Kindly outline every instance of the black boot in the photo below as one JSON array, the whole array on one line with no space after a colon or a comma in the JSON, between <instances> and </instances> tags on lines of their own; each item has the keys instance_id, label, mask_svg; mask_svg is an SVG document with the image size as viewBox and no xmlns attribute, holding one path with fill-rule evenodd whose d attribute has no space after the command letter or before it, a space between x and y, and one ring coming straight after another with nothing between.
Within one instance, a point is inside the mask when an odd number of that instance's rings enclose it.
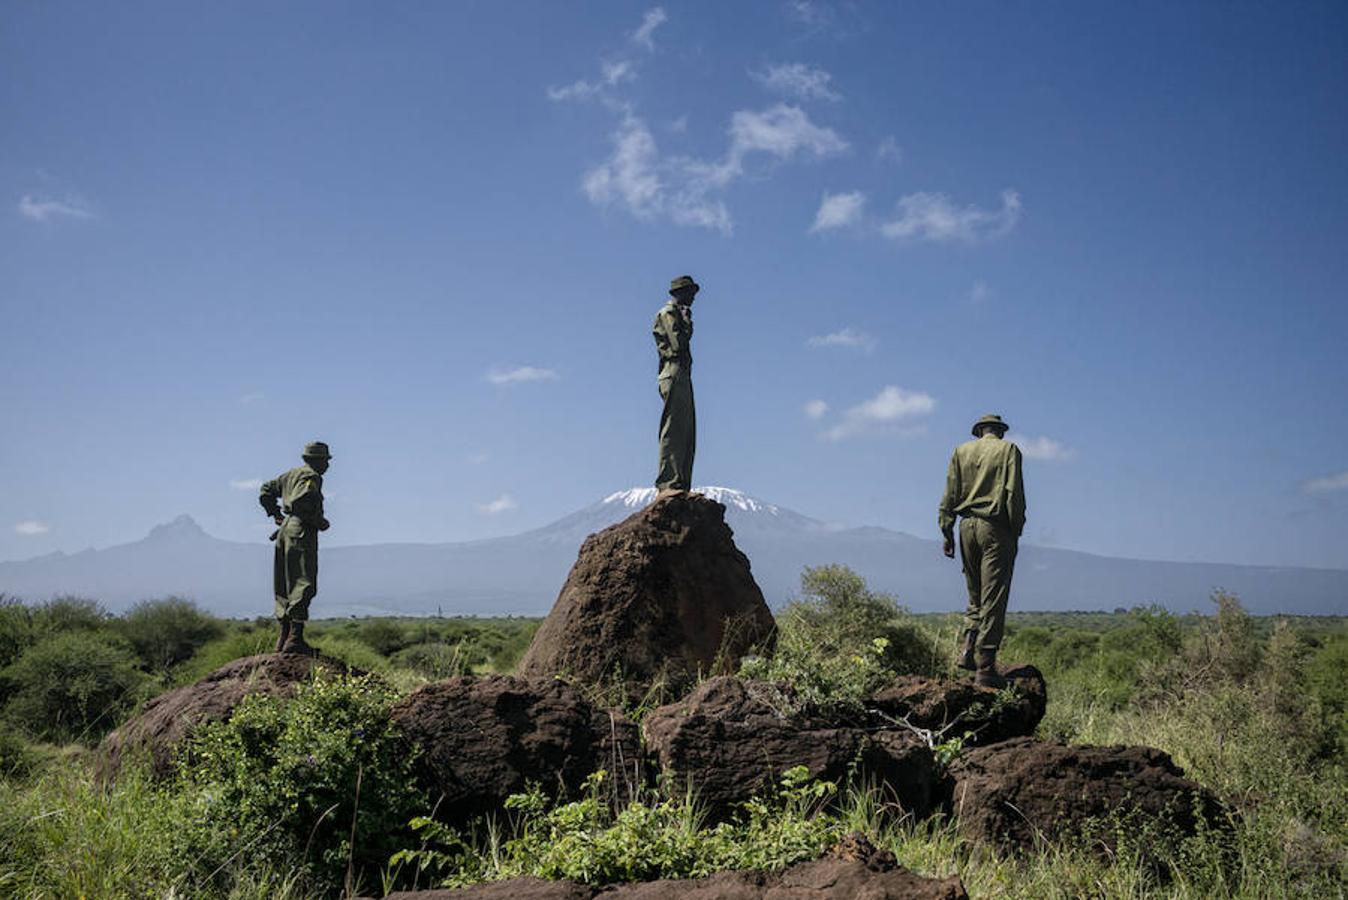
<instances>
[{"instance_id":1,"label":"black boot","mask_svg":"<svg viewBox=\"0 0 1348 900\"><path fill-rule=\"evenodd\" d=\"M1000 689L1006 687L1008 682L997 670L995 660L996 652L980 650L977 655L977 670L974 678L974 682L976 686Z\"/></svg>"},{"instance_id":2,"label":"black boot","mask_svg":"<svg viewBox=\"0 0 1348 900\"><path fill-rule=\"evenodd\" d=\"M319 652L305 641L303 635L305 623L296 621L291 623L289 633L281 652L285 653L312 656L317 656Z\"/></svg>"},{"instance_id":3,"label":"black boot","mask_svg":"<svg viewBox=\"0 0 1348 900\"><path fill-rule=\"evenodd\" d=\"M275 650L278 653L282 652L284 648L291 630L291 622L288 618L278 619L279 627L279 635Z\"/></svg>"},{"instance_id":4,"label":"black boot","mask_svg":"<svg viewBox=\"0 0 1348 900\"><path fill-rule=\"evenodd\" d=\"M975 657L975 645L976 633L974 629L967 629L964 633L960 654L956 662L957 667L965 670L972 671L976 670Z\"/></svg>"}]
</instances>

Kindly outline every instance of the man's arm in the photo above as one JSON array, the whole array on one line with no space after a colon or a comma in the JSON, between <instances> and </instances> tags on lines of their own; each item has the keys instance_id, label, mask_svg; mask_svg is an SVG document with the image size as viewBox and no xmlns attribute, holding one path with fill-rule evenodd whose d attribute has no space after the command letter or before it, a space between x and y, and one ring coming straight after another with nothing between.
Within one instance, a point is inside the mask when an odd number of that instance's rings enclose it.
<instances>
[{"instance_id":1,"label":"man's arm","mask_svg":"<svg viewBox=\"0 0 1348 900\"><path fill-rule=\"evenodd\" d=\"M289 511L307 525L325 530L326 520L323 515L322 477L315 473L309 473L300 478L289 501Z\"/></svg>"},{"instance_id":2,"label":"man's arm","mask_svg":"<svg viewBox=\"0 0 1348 900\"><path fill-rule=\"evenodd\" d=\"M954 558L954 525L956 520L955 509L960 501L961 492L958 459L958 451L952 454L948 468L945 491L940 502L938 510L938 526L944 537L943 552L947 557Z\"/></svg>"},{"instance_id":3,"label":"man's arm","mask_svg":"<svg viewBox=\"0 0 1348 900\"><path fill-rule=\"evenodd\" d=\"M1023 465L1022 454L1019 448L1012 444L1008 464L1007 478L1008 510L1011 527L1016 536L1020 537L1023 531L1026 519L1026 502L1023 478Z\"/></svg>"},{"instance_id":4,"label":"man's arm","mask_svg":"<svg viewBox=\"0 0 1348 900\"><path fill-rule=\"evenodd\" d=\"M679 359L687 357L689 353L689 337L691 333L691 324L676 310L662 310L658 319L665 337L668 357Z\"/></svg>"},{"instance_id":5,"label":"man's arm","mask_svg":"<svg viewBox=\"0 0 1348 900\"><path fill-rule=\"evenodd\" d=\"M279 524L283 519L279 504L280 488L277 480L273 479L262 484L260 489L259 502L266 514Z\"/></svg>"}]
</instances>

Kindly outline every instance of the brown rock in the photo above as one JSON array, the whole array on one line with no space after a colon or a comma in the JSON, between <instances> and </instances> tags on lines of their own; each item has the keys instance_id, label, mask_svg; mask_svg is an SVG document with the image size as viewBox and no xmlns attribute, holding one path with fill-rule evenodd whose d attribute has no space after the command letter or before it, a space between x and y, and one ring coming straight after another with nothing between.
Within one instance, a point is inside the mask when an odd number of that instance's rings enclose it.
<instances>
[{"instance_id":1,"label":"brown rock","mask_svg":"<svg viewBox=\"0 0 1348 900\"><path fill-rule=\"evenodd\" d=\"M576 562L554 606L519 665L518 673L525 676L569 675L594 684L619 676L634 690L663 681L677 692L700 673L731 672L745 653L771 640L775 623L751 572L748 558L736 548L731 530L724 522L724 505L697 495L683 492L663 496L622 522L590 536L582 545Z\"/></svg>"},{"instance_id":2,"label":"brown rock","mask_svg":"<svg viewBox=\"0 0 1348 900\"><path fill-rule=\"evenodd\" d=\"M785 770L804 765L813 777L844 784L853 765L859 763L859 776L875 780L906 811L920 817L930 810L938 777L932 751L914 735L902 730L869 730L801 716L786 718L771 705L772 687L766 684L726 676L709 679L683 700L656 709L643 718L642 727L648 751L659 768L674 775L676 791L689 786L715 819L732 814L736 804L775 788Z\"/></svg>"},{"instance_id":3,"label":"brown rock","mask_svg":"<svg viewBox=\"0 0 1348 900\"><path fill-rule=\"evenodd\" d=\"M796 864L779 873L751 872L723 872L699 879L664 880L596 888L569 882L543 882L529 877L456 890L401 892L389 895L385 900L591 900L668 900L674 898L693 900L821 900L825 898L864 898L868 900L969 900L959 878L930 879L894 866L877 869L858 861L826 859Z\"/></svg>"},{"instance_id":4,"label":"brown rock","mask_svg":"<svg viewBox=\"0 0 1348 900\"><path fill-rule=\"evenodd\" d=\"M149 701L141 711L104 738L99 750L98 772L104 778L113 777L128 757L148 752L154 775L162 777L172 773L174 752L195 727L203 723L227 720L244 697L254 693L289 697L299 684L310 679L316 667L339 673L362 674L329 657L312 657L294 654L269 653L234 660L194 683L172 690Z\"/></svg>"},{"instance_id":5,"label":"brown rock","mask_svg":"<svg viewBox=\"0 0 1348 900\"><path fill-rule=\"evenodd\" d=\"M998 666L1003 676L1010 679L1013 697L995 689L976 686L971 680L935 679L912 675L900 677L867 700L867 707L895 719L906 719L911 725L937 733L944 731L944 739L958 738L970 732L965 744L972 746L985 745L1015 737L1032 735L1046 712L1047 690L1043 676L1035 667L1027 665Z\"/></svg>"},{"instance_id":6,"label":"brown rock","mask_svg":"<svg viewBox=\"0 0 1348 900\"><path fill-rule=\"evenodd\" d=\"M605 769L617 780L640 778L639 743L635 726L618 712L597 708L572 686L555 679L527 679L508 676L462 676L424 686L396 704L390 717L406 738L421 748L421 778L433 799L440 798L437 816L448 821L460 821L489 812L498 812L508 795L524 791L528 782L538 782L549 793L565 796L575 791L594 770Z\"/></svg>"},{"instance_id":7,"label":"brown rock","mask_svg":"<svg viewBox=\"0 0 1348 900\"><path fill-rule=\"evenodd\" d=\"M1224 827L1226 819L1222 805L1211 792L1187 778L1167 754L1154 748L1121 746L1080 746L1018 738L967 752L951 765L952 790L951 805L962 832L972 840L1011 853L1032 850L1040 838L1055 839L1081 830L1091 820L1117 813L1130 821L1151 820L1182 834L1193 834L1196 828L1196 809L1215 827ZM1098 837L1103 847L1113 846L1106 828Z\"/></svg>"}]
</instances>

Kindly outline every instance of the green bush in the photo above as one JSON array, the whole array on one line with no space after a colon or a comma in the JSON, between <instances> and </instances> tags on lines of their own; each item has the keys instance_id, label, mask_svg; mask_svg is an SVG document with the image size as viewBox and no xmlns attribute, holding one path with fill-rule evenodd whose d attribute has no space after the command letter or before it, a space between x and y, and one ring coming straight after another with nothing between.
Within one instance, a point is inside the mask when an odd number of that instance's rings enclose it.
<instances>
[{"instance_id":1,"label":"green bush","mask_svg":"<svg viewBox=\"0 0 1348 900\"><path fill-rule=\"evenodd\" d=\"M372 676L331 678L320 675L287 700L261 695L246 697L228 721L205 726L194 735L180 761L180 778L198 800L186 825L193 852L209 860L225 860L245 845L251 858L281 869L300 866L328 893L341 884L348 866L370 878L397 847L406 845L410 817L430 807L413 783L414 754L394 732L387 716L393 692Z\"/></svg>"},{"instance_id":2,"label":"green bush","mask_svg":"<svg viewBox=\"0 0 1348 900\"><path fill-rule=\"evenodd\" d=\"M393 656L391 661L397 667L409 669L432 679L441 679L472 673L472 663L463 643L452 645L440 642L414 644L400 651Z\"/></svg>"},{"instance_id":3,"label":"green bush","mask_svg":"<svg viewBox=\"0 0 1348 900\"><path fill-rule=\"evenodd\" d=\"M0 594L0 670L12 663L36 640L32 611L20 601Z\"/></svg>"},{"instance_id":4,"label":"green bush","mask_svg":"<svg viewBox=\"0 0 1348 900\"><path fill-rule=\"evenodd\" d=\"M374 619L359 624L355 637L383 656L390 656L405 647L411 642L400 624L390 619Z\"/></svg>"},{"instance_id":5,"label":"green bush","mask_svg":"<svg viewBox=\"0 0 1348 900\"><path fill-rule=\"evenodd\" d=\"M251 623L233 626L224 635L205 644L189 659L176 667L171 674L171 681L176 686L193 683L208 674L235 660L273 651L277 640L276 626L274 620L269 627L258 627Z\"/></svg>"},{"instance_id":6,"label":"green bush","mask_svg":"<svg viewBox=\"0 0 1348 900\"><path fill-rule=\"evenodd\" d=\"M157 672L164 672L190 658L202 646L226 633L224 623L201 610L193 602L172 596L166 599L141 601L135 605L117 621L118 629L148 669Z\"/></svg>"},{"instance_id":7,"label":"green bush","mask_svg":"<svg viewBox=\"0 0 1348 900\"><path fill-rule=\"evenodd\" d=\"M38 765L38 757L20 735L10 730L0 731L0 780L27 778Z\"/></svg>"},{"instance_id":8,"label":"green bush","mask_svg":"<svg viewBox=\"0 0 1348 900\"><path fill-rule=\"evenodd\" d=\"M5 718L35 738L69 742L92 742L116 725L140 699L149 679L138 668L132 653L104 636L77 631L46 637L0 673L8 699L4 709Z\"/></svg>"},{"instance_id":9,"label":"green bush","mask_svg":"<svg viewBox=\"0 0 1348 900\"><path fill-rule=\"evenodd\" d=\"M64 596L52 599L33 608L32 620L35 632L39 637L48 635L78 631L92 632L104 629L110 620L110 615L97 601L73 596Z\"/></svg>"},{"instance_id":10,"label":"green bush","mask_svg":"<svg viewBox=\"0 0 1348 900\"><path fill-rule=\"evenodd\" d=\"M839 836L840 820L822 811L823 802L837 790L833 783L812 781L803 766L785 772L778 792L766 798L748 801L736 819L705 829L700 812L688 798L673 798L652 793L614 808L603 785L607 773L600 771L589 778L584 799L555 806L537 789L510 797L505 806L514 816L509 835L490 834L486 851L455 831L424 817L413 821L423 840L422 849L401 851L392 858L394 866L408 865L451 886L522 876L574 880L593 884L701 877L726 869L774 870L819 856Z\"/></svg>"}]
</instances>

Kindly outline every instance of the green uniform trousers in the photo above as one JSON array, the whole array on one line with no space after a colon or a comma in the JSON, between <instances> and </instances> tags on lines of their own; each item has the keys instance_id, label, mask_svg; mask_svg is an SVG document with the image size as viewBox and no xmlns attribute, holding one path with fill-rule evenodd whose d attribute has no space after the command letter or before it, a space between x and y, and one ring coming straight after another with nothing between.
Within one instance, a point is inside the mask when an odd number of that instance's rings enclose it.
<instances>
[{"instance_id":1,"label":"green uniform trousers","mask_svg":"<svg viewBox=\"0 0 1348 900\"><path fill-rule=\"evenodd\" d=\"M658 489L691 490L692 474L696 443L696 423L693 386L690 373L677 363L667 362L658 382L660 394L664 402L659 431L659 464L656 485Z\"/></svg>"},{"instance_id":2,"label":"green uniform trousers","mask_svg":"<svg viewBox=\"0 0 1348 900\"><path fill-rule=\"evenodd\" d=\"M975 648L981 653L995 653L1000 646L1003 636L1009 593L1018 546L1018 539L1008 526L998 522L970 516L960 521L960 549L969 598L965 621L966 629L975 632Z\"/></svg>"},{"instance_id":3,"label":"green uniform trousers","mask_svg":"<svg viewBox=\"0 0 1348 900\"><path fill-rule=\"evenodd\" d=\"M297 517L289 516L279 530L275 541L274 572L275 614L277 619L287 619L297 622L307 622L310 603L316 593L318 569L318 529L305 524Z\"/></svg>"}]
</instances>

